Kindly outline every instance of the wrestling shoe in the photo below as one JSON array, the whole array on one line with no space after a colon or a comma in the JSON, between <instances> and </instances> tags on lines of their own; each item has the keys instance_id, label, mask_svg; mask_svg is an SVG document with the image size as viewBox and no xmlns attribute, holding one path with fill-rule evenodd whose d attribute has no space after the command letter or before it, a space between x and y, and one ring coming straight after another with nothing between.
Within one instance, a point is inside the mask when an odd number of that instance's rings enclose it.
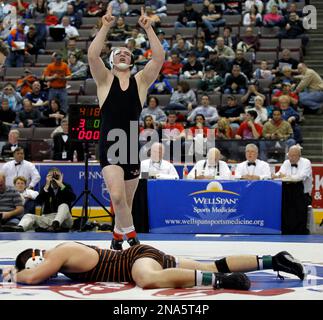
<instances>
[{"instance_id":1,"label":"wrestling shoe","mask_svg":"<svg viewBox=\"0 0 323 320\"><path fill-rule=\"evenodd\" d=\"M304 280L305 276L305 271L304 266L289 253L285 251L282 251L272 257L272 262L273 270L278 272L278 277L283 280L285 278L279 274L279 270L284 272L293 274L297 276L302 280Z\"/></svg>"},{"instance_id":2,"label":"wrestling shoe","mask_svg":"<svg viewBox=\"0 0 323 320\"><path fill-rule=\"evenodd\" d=\"M122 246L123 242L123 240L117 240L113 238L111 242L110 249L121 251L119 250L123 250Z\"/></svg>"},{"instance_id":3,"label":"wrestling shoe","mask_svg":"<svg viewBox=\"0 0 323 320\"><path fill-rule=\"evenodd\" d=\"M232 273L214 273L215 277L215 284L213 285L214 289L224 289L245 290L249 290L249 289L251 285L249 278L243 273L236 272Z\"/></svg>"},{"instance_id":4,"label":"wrestling shoe","mask_svg":"<svg viewBox=\"0 0 323 320\"><path fill-rule=\"evenodd\" d=\"M140 242L137 237L132 237L134 238L128 238L127 240L128 244L132 247L132 246L139 245L140 243Z\"/></svg>"}]
</instances>

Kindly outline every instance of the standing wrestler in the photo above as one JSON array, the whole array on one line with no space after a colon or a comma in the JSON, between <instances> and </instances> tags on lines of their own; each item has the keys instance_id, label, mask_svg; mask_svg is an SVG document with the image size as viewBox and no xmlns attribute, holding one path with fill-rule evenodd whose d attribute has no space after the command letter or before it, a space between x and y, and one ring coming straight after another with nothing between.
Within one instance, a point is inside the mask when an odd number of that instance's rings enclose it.
<instances>
[{"instance_id":1,"label":"standing wrestler","mask_svg":"<svg viewBox=\"0 0 323 320\"><path fill-rule=\"evenodd\" d=\"M156 79L165 59L165 53L162 46L151 25L151 20L146 16L143 8L138 22L147 34L152 52L152 58L141 71L131 77L131 68L134 63L134 59L130 51L124 47L116 48L111 52L110 59L111 70L106 68L100 56L102 50L104 46L106 37L110 29L115 24L115 18L112 14L111 5L102 19L102 26L88 49L88 59L91 72L97 86L97 92L102 118L99 147L100 151L100 162L104 179L115 211L115 224L111 248L117 250L122 250L123 235L125 235L130 246L139 244L131 213L133 199L138 183L140 167L137 149L135 158L129 154L132 149L130 134L131 122L138 122L142 107L147 96L147 90ZM127 135L126 143L120 144L119 155L126 153L126 159L121 159L110 151L115 149L116 139L109 141L116 131L112 129L120 129Z\"/></svg>"}]
</instances>

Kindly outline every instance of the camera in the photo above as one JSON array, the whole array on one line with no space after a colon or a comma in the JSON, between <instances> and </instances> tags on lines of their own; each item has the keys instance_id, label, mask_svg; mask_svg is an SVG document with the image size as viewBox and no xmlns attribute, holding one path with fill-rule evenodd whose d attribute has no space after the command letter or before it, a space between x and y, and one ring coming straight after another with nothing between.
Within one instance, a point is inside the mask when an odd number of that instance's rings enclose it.
<instances>
[{"instance_id":1,"label":"camera","mask_svg":"<svg viewBox=\"0 0 323 320\"><path fill-rule=\"evenodd\" d=\"M60 176L58 173L54 173L52 176L53 179L57 180L61 177Z\"/></svg>"}]
</instances>

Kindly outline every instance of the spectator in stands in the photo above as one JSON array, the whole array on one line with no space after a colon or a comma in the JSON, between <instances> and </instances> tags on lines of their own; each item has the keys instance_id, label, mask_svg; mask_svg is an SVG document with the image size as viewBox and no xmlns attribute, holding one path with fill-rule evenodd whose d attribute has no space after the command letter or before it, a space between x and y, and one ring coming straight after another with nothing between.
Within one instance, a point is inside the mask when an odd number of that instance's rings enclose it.
<instances>
[{"instance_id":1,"label":"spectator in stands","mask_svg":"<svg viewBox=\"0 0 323 320\"><path fill-rule=\"evenodd\" d=\"M223 80L228 70L228 66L225 58L219 57L217 49L213 51L210 51L209 55L209 59L205 61L205 71L209 65L214 71L215 69L216 74L218 74Z\"/></svg>"},{"instance_id":2,"label":"spectator in stands","mask_svg":"<svg viewBox=\"0 0 323 320\"><path fill-rule=\"evenodd\" d=\"M108 7L112 6L112 15L117 17L121 16L125 16L127 13L129 9L129 7L128 3L124 0L113 0L109 2Z\"/></svg>"},{"instance_id":3,"label":"spectator in stands","mask_svg":"<svg viewBox=\"0 0 323 320\"><path fill-rule=\"evenodd\" d=\"M63 49L59 51L59 54L61 54L62 58L63 61L67 63L68 62L68 58L70 54L74 54L76 56L77 60L83 61L83 52L81 49L77 48L77 42L75 38L71 38L67 40L67 44L66 45Z\"/></svg>"},{"instance_id":4,"label":"spectator in stands","mask_svg":"<svg viewBox=\"0 0 323 320\"><path fill-rule=\"evenodd\" d=\"M184 10L179 13L177 20L174 25L176 30L176 28L187 27L197 27L200 21L200 17L199 13L195 10L194 9L192 5L192 1L188 0L189 1L184 2Z\"/></svg>"},{"instance_id":5,"label":"spectator in stands","mask_svg":"<svg viewBox=\"0 0 323 320\"><path fill-rule=\"evenodd\" d=\"M9 228L5 231L17 231L22 232L30 230L52 232L67 231L72 227L73 223L71 212L71 208L72 202L77 198L71 186L63 181L63 175L58 168L50 168L46 177L46 184L41 188L36 200L42 207L42 212L40 216L31 214L26 214L24 216L16 227Z\"/></svg>"},{"instance_id":6,"label":"spectator in stands","mask_svg":"<svg viewBox=\"0 0 323 320\"><path fill-rule=\"evenodd\" d=\"M253 78L254 76L255 80L264 79L272 80L274 79L274 75L272 74L272 70L269 70L268 62L266 60L262 60L260 63L260 65L255 71L253 74Z\"/></svg>"},{"instance_id":7,"label":"spectator in stands","mask_svg":"<svg viewBox=\"0 0 323 320\"><path fill-rule=\"evenodd\" d=\"M139 48L136 48L136 43L135 39L131 38L128 38L125 43L126 43L126 46L130 51L133 55L135 63L135 64L141 61L145 60L145 58L143 55L143 50Z\"/></svg>"},{"instance_id":8,"label":"spectator in stands","mask_svg":"<svg viewBox=\"0 0 323 320\"><path fill-rule=\"evenodd\" d=\"M41 42L46 40L47 32L47 27L45 23L45 20L48 13L47 6L47 1L43 0L36 0L36 2L31 4L29 8L30 8L30 18L34 19L34 24L36 27L37 34L38 38Z\"/></svg>"},{"instance_id":9,"label":"spectator in stands","mask_svg":"<svg viewBox=\"0 0 323 320\"><path fill-rule=\"evenodd\" d=\"M265 139L272 140L281 140L286 141L286 145L288 146L288 150L291 146L296 144L296 142L293 137L293 130L291 126L290 122L286 121L282 118L282 110L279 108L274 108L272 115L272 119L271 119L264 124L262 134Z\"/></svg>"},{"instance_id":10,"label":"spectator in stands","mask_svg":"<svg viewBox=\"0 0 323 320\"><path fill-rule=\"evenodd\" d=\"M258 147L254 144L248 144L245 148L245 153L246 161L240 163L236 166L235 173L235 177L239 179L248 180L256 180L271 179L271 173L269 164L266 162L258 159Z\"/></svg>"},{"instance_id":11,"label":"spectator in stands","mask_svg":"<svg viewBox=\"0 0 323 320\"><path fill-rule=\"evenodd\" d=\"M229 119L222 117L218 119L216 128L215 129L215 138L221 140L233 139L234 137L233 131L230 125Z\"/></svg>"},{"instance_id":12,"label":"spectator in stands","mask_svg":"<svg viewBox=\"0 0 323 320\"><path fill-rule=\"evenodd\" d=\"M171 50L172 52L176 52L179 56L182 62L187 58L189 53L191 50L191 46L187 40L186 42L184 38L179 38L175 41L177 42L173 45Z\"/></svg>"},{"instance_id":13,"label":"spectator in stands","mask_svg":"<svg viewBox=\"0 0 323 320\"><path fill-rule=\"evenodd\" d=\"M66 37L66 38L70 39L71 38L77 38L79 37L79 33L76 27L75 27L70 24L70 20L69 16L64 16L62 19L61 24L59 24L55 27L63 28L65 29Z\"/></svg>"},{"instance_id":14,"label":"spectator in stands","mask_svg":"<svg viewBox=\"0 0 323 320\"><path fill-rule=\"evenodd\" d=\"M1 157L6 158L13 158L13 153L18 147L21 149L23 149L23 145L19 143L20 132L16 129L11 129L9 132L8 137L8 141L2 148L1 153Z\"/></svg>"},{"instance_id":15,"label":"spectator in stands","mask_svg":"<svg viewBox=\"0 0 323 320\"><path fill-rule=\"evenodd\" d=\"M188 115L187 120L188 122L192 122L198 114L203 115L205 119L205 125L209 126L209 127L215 124L219 117L216 107L212 107L210 104L210 100L208 95L204 94L201 97L201 105L192 110L192 112Z\"/></svg>"},{"instance_id":16,"label":"spectator in stands","mask_svg":"<svg viewBox=\"0 0 323 320\"><path fill-rule=\"evenodd\" d=\"M179 179L178 174L173 164L168 161L164 159L165 151L165 146L161 143L156 142L152 144L150 151L150 158L141 161L140 168L141 174L148 173L148 177L152 178L163 179Z\"/></svg>"},{"instance_id":17,"label":"spectator in stands","mask_svg":"<svg viewBox=\"0 0 323 320\"><path fill-rule=\"evenodd\" d=\"M32 74L30 70L26 68L24 71L24 73L17 81L16 86L16 90L20 92L21 96L25 97L24 96L29 93L32 92L32 83L37 80L37 78L36 76Z\"/></svg>"},{"instance_id":18,"label":"spectator in stands","mask_svg":"<svg viewBox=\"0 0 323 320\"><path fill-rule=\"evenodd\" d=\"M156 34L157 34L158 37L162 45L165 52L168 53L169 49L170 51L170 46L169 42L165 39L165 33L164 31L159 29Z\"/></svg>"},{"instance_id":19,"label":"spectator in stands","mask_svg":"<svg viewBox=\"0 0 323 320\"><path fill-rule=\"evenodd\" d=\"M86 79L88 70L88 66L83 62L79 60L77 60L77 57L72 53L70 54L69 55L68 62L68 66L71 71L72 80L81 80Z\"/></svg>"},{"instance_id":20,"label":"spectator in stands","mask_svg":"<svg viewBox=\"0 0 323 320\"><path fill-rule=\"evenodd\" d=\"M194 51L190 51L187 57L187 61L184 65L181 71L180 80L195 79L202 79L203 77L203 66L201 62L197 60L197 59L196 55Z\"/></svg>"},{"instance_id":21,"label":"spectator in stands","mask_svg":"<svg viewBox=\"0 0 323 320\"><path fill-rule=\"evenodd\" d=\"M299 123L300 117L299 113L292 107L291 106L291 100L289 96L282 95L279 98L280 109L282 110L282 118L290 123L293 129L294 135L294 139L295 139L297 143L301 144L303 141L302 136L301 129L298 123Z\"/></svg>"},{"instance_id":22,"label":"spectator in stands","mask_svg":"<svg viewBox=\"0 0 323 320\"><path fill-rule=\"evenodd\" d=\"M151 86L148 91L149 94L171 94L173 91L173 89L170 83L169 82L162 73L159 73L158 77Z\"/></svg>"},{"instance_id":23,"label":"spectator in stands","mask_svg":"<svg viewBox=\"0 0 323 320\"><path fill-rule=\"evenodd\" d=\"M1 194L0 203L0 230L4 232L3 227L9 225L17 225L20 220L24 210L22 200L19 194L15 189L8 186L6 182L6 176L4 172L0 172L0 196Z\"/></svg>"},{"instance_id":24,"label":"spectator in stands","mask_svg":"<svg viewBox=\"0 0 323 320\"><path fill-rule=\"evenodd\" d=\"M141 30L137 27L132 27L130 34L130 38L131 38L135 40L135 47L140 49L141 48L147 48L147 40L144 34L139 31Z\"/></svg>"},{"instance_id":25,"label":"spectator in stands","mask_svg":"<svg viewBox=\"0 0 323 320\"><path fill-rule=\"evenodd\" d=\"M123 16L119 16L116 21L116 23L109 31L108 36L108 40L111 41L123 41L131 35L131 31L129 25L126 24Z\"/></svg>"},{"instance_id":26,"label":"spectator in stands","mask_svg":"<svg viewBox=\"0 0 323 320\"><path fill-rule=\"evenodd\" d=\"M151 7L153 10L159 17L163 17L167 15L167 8L166 1L162 0L145 0L145 7Z\"/></svg>"},{"instance_id":27,"label":"spectator in stands","mask_svg":"<svg viewBox=\"0 0 323 320\"><path fill-rule=\"evenodd\" d=\"M39 54L43 54L45 51L45 43L44 39L41 39L37 33L36 26L33 24L31 24L26 35L26 47L27 53L30 55L27 55L27 60L29 60L32 64L35 63L35 56Z\"/></svg>"},{"instance_id":28,"label":"spectator in stands","mask_svg":"<svg viewBox=\"0 0 323 320\"><path fill-rule=\"evenodd\" d=\"M284 18L280 13L279 13L277 5L272 5L271 9L268 11L267 9L267 13L263 15L263 25L266 27L273 27L278 26L280 27L283 22Z\"/></svg>"},{"instance_id":29,"label":"spectator in stands","mask_svg":"<svg viewBox=\"0 0 323 320\"><path fill-rule=\"evenodd\" d=\"M93 16L100 17L104 14L103 5L102 1L92 0L88 0L87 2L87 6L85 12L85 16Z\"/></svg>"},{"instance_id":30,"label":"spectator in stands","mask_svg":"<svg viewBox=\"0 0 323 320\"><path fill-rule=\"evenodd\" d=\"M8 161L3 165L2 169L6 177L6 185L12 187L14 186L14 178L19 175L25 177L27 181L27 188L31 188L34 189L40 180L40 175L37 169L34 164L30 162L25 160L25 156L24 149L18 146L13 152L14 160Z\"/></svg>"},{"instance_id":31,"label":"spectator in stands","mask_svg":"<svg viewBox=\"0 0 323 320\"><path fill-rule=\"evenodd\" d=\"M198 84L198 89L203 91L210 92L216 92L220 90L222 85L224 81L222 77L215 72L211 65L209 65L205 67L205 71L203 77L199 83Z\"/></svg>"},{"instance_id":32,"label":"spectator in stands","mask_svg":"<svg viewBox=\"0 0 323 320\"><path fill-rule=\"evenodd\" d=\"M9 107L12 111L17 112L19 112L22 108L22 98L19 92L17 92L15 86L11 83L6 83L3 88L3 90L4 91L0 92L0 101L2 101L2 99L7 99L9 103Z\"/></svg>"},{"instance_id":33,"label":"spectator in stands","mask_svg":"<svg viewBox=\"0 0 323 320\"><path fill-rule=\"evenodd\" d=\"M177 116L175 111L169 111L167 118L167 122L163 124L162 129L163 129L162 134L163 132L163 140L170 141L178 140L181 138L181 134L184 130L184 126L181 123L177 122Z\"/></svg>"},{"instance_id":34,"label":"spectator in stands","mask_svg":"<svg viewBox=\"0 0 323 320\"><path fill-rule=\"evenodd\" d=\"M25 98L23 100L23 110L18 113L17 115L16 122L19 128L25 128L38 127L40 124L41 115L39 111L39 110L33 108L32 103L29 99Z\"/></svg>"},{"instance_id":35,"label":"spectator in stands","mask_svg":"<svg viewBox=\"0 0 323 320\"><path fill-rule=\"evenodd\" d=\"M187 140L191 140L197 137L197 135L202 135L204 139L205 138L209 137L212 130L214 133L214 130L209 128L206 124L204 115L200 114L197 114L195 117L194 121L194 125L190 127L187 133Z\"/></svg>"},{"instance_id":36,"label":"spectator in stands","mask_svg":"<svg viewBox=\"0 0 323 320\"><path fill-rule=\"evenodd\" d=\"M27 181L25 177L21 176L18 176L14 178L14 186L15 190L19 193L20 197L21 197L24 208L24 214L30 213L31 214L35 214L36 201L35 200L39 194L39 192L31 189L27 188Z\"/></svg>"},{"instance_id":37,"label":"spectator in stands","mask_svg":"<svg viewBox=\"0 0 323 320\"><path fill-rule=\"evenodd\" d=\"M299 99L297 92L291 91L292 85L289 81L285 80L282 84L282 86L281 90L277 90L272 97L272 104L273 104L278 107L280 107L279 98L280 96L285 95L290 97L290 102L294 109L297 110L298 103Z\"/></svg>"},{"instance_id":38,"label":"spectator in stands","mask_svg":"<svg viewBox=\"0 0 323 320\"><path fill-rule=\"evenodd\" d=\"M257 8L260 14L263 12L264 6L263 1L261 0L246 0L245 3L245 10L246 12L250 11L253 6L255 5Z\"/></svg>"},{"instance_id":39,"label":"spectator in stands","mask_svg":"<svg viewBox=\"0 0 323 320\"><path fill-rule=\"evenodd\" d=\"M286 66L286 65L291 67L293 73L297 73L298 72L297 70L299 62L295 59L291 57L291 53L289 49L284 49L282 52L281 58L277 59L274 63L272 73L278 76L281 76L282 74L283 67Z\"/></svg>"},{"instance_id":40,"label":"spectator in stands","mask_svg":"<svg viewBox=\"0 0 323 320\"><path fill-rule=\"evenodd\" d=\"M67 113L68 107L67 100L66 81L71 79L71 72L68 66L65 62L62 62L62 56L59 54L54 54L54 62L49 64L45 69L43 74L44 80L49 82L49 94L48 99L51 100L57 98L60 102L63 111Z\"/></svg>"},{"instance_id":41,"label":"spectator in stands","mask_svg":"<svg viewBox=\"0 0 323 320\"><path fill-rule=\"evenodd\" d=\"M31 101L33 107L37 107L39 111L43 111L49 105L48 96L47 92L42 90L41 89L41 85L39 81L34 81L32 84L32 92L27 94L25 97L29 100Z\"/></svg>"},{"instance_id":42,"label":"spectator in stands","mask_svg":"<svg viewBox=\"0 0 323 320\"><path fill-rule=\"evenodd\" d=\"M248 80L246 76L242 73L241 74L241 69L239 65L234 65L230 74L227 74L224 80L223 91L226 94L245 94L247 91Z\"/></svg>"},{"instance_id":43,"label":"spectator in stands","mask_svg":"<svg viewBox=\"0 0 323 320\"><path fill-rule=\"evenodd\" d=\"M70 21L70 25L78 29L81 27L82 23L82 14L75 11L74 7L72 4L68 4L67 7L67 11L66 16L69 17Z\"/></svg>"},{"instance_id":44,"label":"spectator in stands","mask_svg":"<svg viewBox=\"0 0 323 320\"><path fill-rule=\"evenodd\" d=\"M219 149L214 147L209 149L207 154L207 158L198 161L194 166L189 173L187 177L188 179L207 180L227 180L231 179L231 172L226 162L219 159L223 158Z\"/></svg>"},{"instance_id":45,"label":"spectator in stands","mask_svg":"<svg viewBox=\"0 0 323 320\"><path fill-rule=\"evenodd\" d=\"M20 17L24 18L28 18L28 15L27 15L29 8L30 3L29 2L25 2L22 0L18 0L15 2L13 2L10 4L16 8L16 12Z\"/></svg>"},{"instance_id":46,"label":"spectator in stands","mask_svg":"<svg viewBox=\"0 0 323 320\"><path fill-rule=\"evenodd\" d=\"M158 135L157 131L158 127L154 122L154 120L153 116L149 115L146 115L144 119L143 126L140 127L139 140L140 150L143 146L143 151L144 149L147 153L148 149L145 146L146 143L151 141L151 139L156 137L156 133ZM159 135L158 138L159 140Z\"/></svg>"},{"instance_id":47,"label":"spectator in stands","mask_svg":"<svg viewBox=\"0 0 323 320\"><path fill-rule=\"evenodd\" d=\"M104 65L108 68L110 68L109 59L112 49L112 44L110 43L104 43L101 53L101 58L103 61Z\"/></svg>"},{"instance_id":48,"label":"spectator in stands","mask_svg":"<svg viewBox=\"0 0 323 320\"><path fill-rule=\"evenodd\" d=\"M304 34L305 30L303 26L303 23L299 17L295 12L293 12L289 14L288 18L284 20L284 21L281 25L281 30L277 35L279 39L295 39L300 38L302 41L302 48L305 49L307 44L309 41L308 35Z\"/></svg>"},{"instance_id":49,"label":"spectator in stands","mask_svg":"<svg viewBox=\"0 0 323 320\"><path fill-rule=\"evenodd\" d=\"M6 60L6 66L9 67L23 67L24 63L25 55L28 54L26 50L26 36L24 32L24 29L26 25L25 21L21 20L22 21L19 21L16 28L12 29L9 35L7 40L9 47L10 51L9 55Z\"/></svg>"},{"instance_id":50,"label":"spectator in stands","mask_svg":"<svg viewBox=\"0 0 323 320\"><path fill-rule=\"evenodd\" d=\"M282 89L283 83L290 83L292 91L293 90L295 90L297 81L294 76L291 68L289 65L285 65L284 67L283 65L281 76L276 76L273 81L272 84L273 93L274 95L277 91L281 91Z\"/></svg>"},{"instance_id":51,"label":"spectator in stands","mask_svg":"<svg viewBox=\"0 0 323 320\"><path fill-rule=\"evenodd\" d=\"M59 18L61 18L66 14L67 10L67 1L59 0L54 0L50 2L49 2L47 6L48 6L49 12L50 15L54 15L58 17Z\"/></svg>"},{"instance_id":52,"label":"spectator in stands","mask_svg":"<svg viewBox=\"0 0 323 320\"><path fill-rule=\"evenodd\" d=\"M232 35L232 27L228 26L225 26L223 30L223 37L225 46L227 46L233 49L233 50L237 50L236 49L238 42L238 37L234 35Z\"/></svg>"},{"instance_id":53,"label":"spectator in stands","mask_svg":"<svg viewBox=\"0 0 323 320\"><path fill-rule=\"evenodd\" d=\"M178 53L172 52L171 56L169 60L165 61L162 67L161 72L166 78L175 78L177 79L180 73L180 71L183 66L183 64L182 64Z\"/></svg>"},{"instance_id":54,"label":"spectator in stands","mask_svg":"<svg viewBox=\"0 0 323 320\"><path fill-rule=\"evenodd\" d=\"M223 37L218 37L216 40L216 45L214 49L218 52L218 56L221 58L224 58L231 61L232 60L235 58L235 54L233 50L229 46L225 46Z\"/></svg>"},{"instance_id":55,"label":"spectator in stands","mask_svg":"<svg viewBox=\"0 0 323 320\"><path fill-rule=\"evenodd\" d=\"M230 64L230 68L232 71L233 66L237 66L236 65L240 66L240 69L243 74L249 79L253 78L252 77L253 66L252 63L245 59L245 55L243 51L241 50L236 50L236 54L235 58Z\"/></svg>"},{"instance_id":56,"label":"spectator in stands","mask_svg":"<svg viewBox=\"0 0 323 320\"><path fill-rule=\"evenodd\" d=\"M9 54L9 49L6 43L0 39L0 70L2 69L5 63L6 58Z\"/></svg>"},{"instance_id":57,"label":"spectator in stands","mask_svg":"<svg viewBox=\"0 0 323 320\"><path fill-rule=\"evenodd\" d=\"M85 11L86 7L86 2L82 0L77 0L69 2L73 5L74 9L75 12L81 14L81 16L84 16Z\"/></svg>"},{"instance_id":58,"label":"spectator in stands","mask_svg":"<svg viewBox=\"0 0 323 320\"><path fill-rule=\"evenodd\" d=\"M144 118L148 115L150 115L154 118L154 122L156 126L161 126L166 122L167 118L166 114L164 112L159 106L159 101L157 97L152 96L148 96L147 103L147 107L142 109L139 120L139 124L142 126L144 122Z\"/></svg>"},{"instance_id":59,"label":"spectator in stands","mask_svg":"<svg viewBox=\"0 0 323 320\"><path fill-rule=\"evenodd\" d=\"M269 0L266 5L266 11L268 12L272 12L274 6L275 7L276 7L278 12L283 13L283 15L285 11L286 11L288 3L288 1L284 0Z\"/></svg>"},{"instance_id":60,"label":"spectator in stands","mask_svg":"<svg viewBox=\"0 0 323 320\"><path fill-rule=\"evenodd\" d=\"M196 100L196 96L195 92L191 89L189 83L186 81L180 81L177 86L177 89L172 93L169 104L167 105L165 109L168 110L186 110L190 111L195 107L197 102Z\"/></svg>"},{"instance_id":61,"label":"spectator in stands","mask_svg":"<svg viewBox=\"0 0 323 320\"><path fill-rule=\"evenodd\" d=\"M202 22L204 25L208 30L210 34L213 34L218 33L218 28L225 25L225 19L223 19L223 14L222 10L221 10L212 3L209 3L207 12L204 13L201 18L202 18Z\"/></svg>"},{"instance_id":62,"label":"spectator in stands","mask_svg":"<svg viewBox=\"0 0 323 320\"><path fill-rule=\"evenodd\" d=\"M252 5L243 16L243 26L253 26L258 27L262 26L263 22L262 23L263 18L261 12L257 6L258 5Z\"/></svg>"},{"instance_id":63,"label":"spectator in stands","mask_svg":"<svg viewBox=\"0 0 323 320\"><path fill-rule=\"evenodd\" d=\"M244 115L244 108L240 105L239 105L236 97L232 95L231 95L227 97L227 100L226 105L219 106L217 109L220 117L224 117L228 119L230 123L231 128L236 129L241 125L239 124L243 121Z\"/></svg>"},{"instance_id":64,"label":"spectator in stands","mask_svg":"<svg viewBox=\"0 0 323 320\"><path fill-rule=\"evenodd\" d=\"M289 2L288 5L287 10L284 17L286 18L284 19L288 19L290 14L293 13L295 13L299 18L303 17L303 13L302 10L298 10L296 2Z\"/></svg>"},{"instance_id":65,"label":"spectator in stands","mask_svg":"<svg viewBox=\"0 0 323 320\"><path fill-rule=\"evenodd\" d=\"M224 14L227 15L241 15L242 13L242 7L243 1L241 0L234 0L236 1L226 0L228 1L224 1Z\"/></svg>"},{"instance_id":66,"label":"spectator in stands","mask_svg":"<svg viewBox=\"0 0 323 320\"><path fill-rule=\"evenodd\" d=\"M255 123L263 125L268 119L268 113L267 108L264 107L264 104L265 100L262 95L258 95L254 97L254 104L248 105L246 106L245 111L253 110L257 112L257 116L255 120Z\"/></svg>"},{"instance_id":67,"label":"spectator in stands","mask_svg":"<svg viewBox=\"0 0 323 320\"><path fill-rule=\"evenodd\" d=\"M205 46L205 41L203 38L199 38L198 40L197 38L196 44L193 49L192 49L196 56L198 61L199 61L202 63L204 63L209 57L209 51Z\"/></svg>"},{"instance_id":68,"label":"spectator in stands","mask_svg":"<svg viewBox=\"0 0 323 320\"><path fill-rule=\"evenodd\" d=\"M287 155L288 159L284 161L282 165L279 170L273 177L281 177L279 178L289 177L296 181L302 180L304 187L304 193L306 197L306 204L307 206L312 204L312 200L311 193L313 185L312 168L311 161L301 156L301 147L295 145L290 148ZM305 227L306 225L306 217L305 219Z\"/></svg>"},{"instance_id":69,"label":"spectator in stands","mask_svg":"<svg viewBox=\"0 0 323 320\"><path fill-rule=\"evenodd\" d=\"M1 103L0 112L0 130L1 134L0 137L1 141L2 139L6 140L8 138L8 134L11 126L14 124L16 117L16 113L13 111L9 109L9 104L8 99L2 99Z\"/></svg>"},{"instance_id":70,"label":"spectator in stands","mask_svg":"<svg viewBox=\"0 0 323 320\"><path fill-rule=\"evenodd\" d=\"M251 80L248 84L248 90L245 95L241 97L241 103L252 108L255 107L255 98L256 96L260 96L263 100L264 103L266 97L261 93L259 91L257 84L257 82L253 80Z\"/></svg>"},{"instance_id":71,"label":"spectator in stands","mask_svg":"<svg viewBox=\"0 0 323 320\"><path fill-rule=\"evenodd\" d=\"M254 110L250 110L246 112L246 119L240 125L236 133L235 138L240 140L241 139L256 139L258 140L262 135L262 125L255 123L255 119L256 119L258 115L256 111Z\"/></svg>"},{"instance_id":72,"label":"spectator in stands","mask_svg":"<svg viewBox=\"0 0 323 320\"><path fill-rule=\"evenodd\" d=\"M300 63L298 66L298 70L300 75L294 77L301 79L301 81L296 88L296 92L299 93L300 104L308 110L315 111L319 114L323 114L323 81L319 74L312 69L308 68L306 64Z\"/></svg>"},{"instance_id":73,"label":"spectator in stands","mask_svg":"<svg viewBox=\"0 0 323 320\"><path fill-rule=\"evenodd\" d=\"M40 122L42 126L47 127L56 127L60 126L61 122L61 121L65 116L66 114L60 108L60 104L58 100L54 99L49 102L49 108L43 111L41 117Z\"/></svg>"},{"instance_id":74,"label":"spectator in stands","mask_svg":"<svg viewBox=\"0 0 323 320\"><path fill-rule=\"evenodd\" d=\"M244 34L240 36L240 40L241 40L237 45L237 49L241 50L244 52L254 52L258 50L259 48L259 39L257 35L255 35L252 27L247 27Z\"/></svg>"},{"instance_id":75,"label":"spectator in stands","mask_svg":"<svg viewBox=\"0 0 323 320\"><path fill-rule=\"evenodd\" d=\"M53 138L54 145L54 149L53 160L74 161L74 153L76 150L77 157L77 161L84 161L84 150L81 142L74 142L70 140L69 133L69 127L67 118L63 118L60 122L63 132L55 134Z\"/></svg>"}]
</instances>

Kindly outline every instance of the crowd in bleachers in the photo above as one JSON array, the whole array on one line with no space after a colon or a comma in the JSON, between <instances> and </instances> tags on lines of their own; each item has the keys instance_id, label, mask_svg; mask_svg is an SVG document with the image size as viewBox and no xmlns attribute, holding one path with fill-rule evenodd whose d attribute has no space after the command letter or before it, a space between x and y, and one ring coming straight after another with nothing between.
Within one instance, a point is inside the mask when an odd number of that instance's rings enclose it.
<instances>
[{"instance_id":1,"label":"crowd in bleachers","mask_svg":"<svg viewBox=\"0 0 323 320\"><path fill-rule=\"evenodd\" d=\"M137 25L141 5L145 4L146 12L154 21L154 28L166 52L166 58L159 77L150 88L147 102L140 119L141 130L140 141L145 144L146 129L158 129L162 141L185 140L194 140L202 128L204 139L241 140L277 139L284 140L289 146L297 143L302 144L302 135L299 124L303 118L303 111L323 113L323 81L315 71L302 64L309 38L302 24L304 1L271 0L223 1L189 1L179 4L171 4L164 0L127 1L122 0L102 1L62 0L0 1L1 39L8 47L9 55L0 75L4 83L0 92L0 136L2 141L7 141L9 129L19 129L50 128L62 133L60 122L67 115L70 103L97 103L96 87L89 70L87 60L87 48L101 26L101 18L108 6L112 6L112 12L117 18L115 26L110 30L102 56L105 65L109 68L109 53L114 46L126 46L133 54L135 63L132 74L142 69L151 57L150 43ZM282 119L278 120L273 117L273 111L279 109ZM53 138L49 129L42 138ZM50 153L52 158L59 159L57 154ZM165 137L165 129L170 134ZM177 133L170 133L175 128ZM271 124L271 131L267 128Z\"/></svg>"}]
</instances>

